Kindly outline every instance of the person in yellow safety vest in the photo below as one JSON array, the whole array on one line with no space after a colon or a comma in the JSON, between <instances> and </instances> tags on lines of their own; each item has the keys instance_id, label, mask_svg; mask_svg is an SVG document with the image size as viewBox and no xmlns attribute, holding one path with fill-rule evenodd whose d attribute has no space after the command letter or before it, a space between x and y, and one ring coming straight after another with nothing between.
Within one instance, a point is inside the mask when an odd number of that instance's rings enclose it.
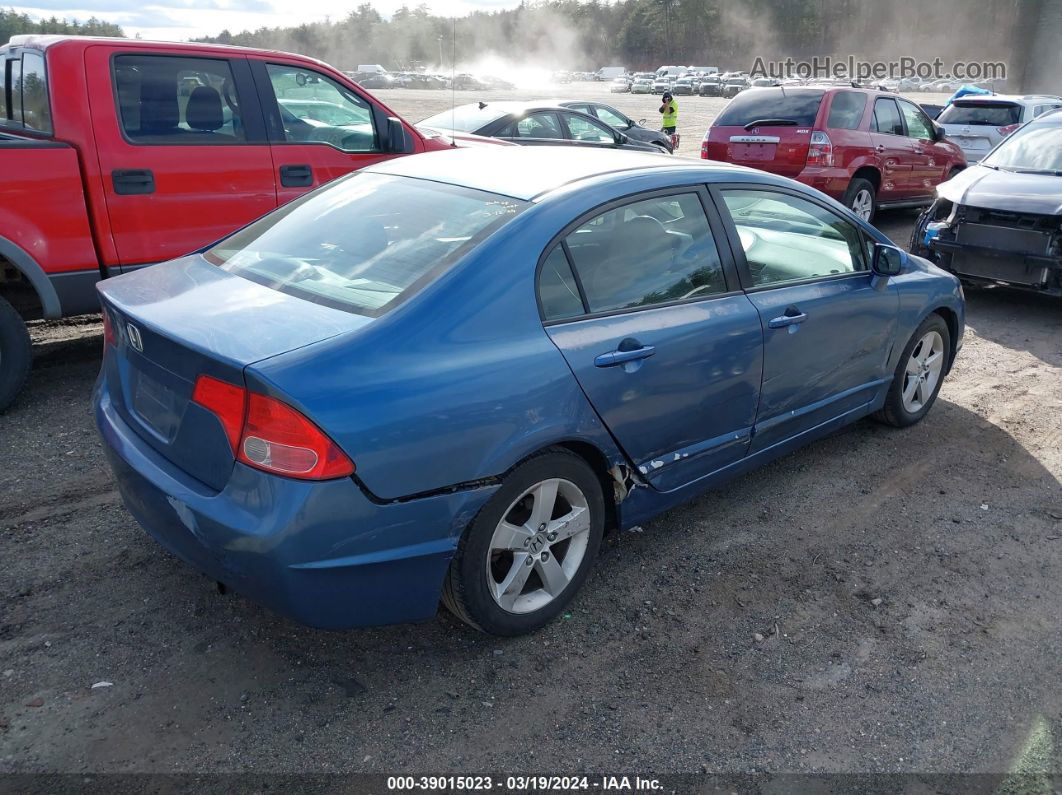
<instances>
[{"instance_id":1,"label":"person in yellow safety vest","mask_svg":"<svg viewBox=\"0 0 1062 795\"><path fill-rule=\"evenodd\" d=\"M670 136L673 150L678 147L679 139L677 131L678 105L671 92L665 92L662 96L662 104L658 110L662 115L662 131Z\"/></svg>"}]
</instances>

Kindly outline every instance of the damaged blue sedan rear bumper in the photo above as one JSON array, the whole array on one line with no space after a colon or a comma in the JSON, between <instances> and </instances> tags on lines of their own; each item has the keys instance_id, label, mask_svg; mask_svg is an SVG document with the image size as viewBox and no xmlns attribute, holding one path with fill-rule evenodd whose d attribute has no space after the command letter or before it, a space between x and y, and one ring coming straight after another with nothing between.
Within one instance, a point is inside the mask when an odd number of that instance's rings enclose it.
<instances>
[{"instance_id":1,"label":"damaged blue sedan rear bumper","mask_svg":"<svg viewBox=\"0 0 1062 795\"><path fill-rule=\"evenodd\" d=\"M319 482L301 481L270 475L237 463L224 490L217 493L174 467L140 439L115 410L105 388L98 385L94 399L95 417L124 502L131 514L162 546L211 578L277 612L314 627L337 629L430 619L436 613L444 576L462 530L498 487L493 486L401 501L373 502L352 478Z\"/></svg>"}]
</instances>

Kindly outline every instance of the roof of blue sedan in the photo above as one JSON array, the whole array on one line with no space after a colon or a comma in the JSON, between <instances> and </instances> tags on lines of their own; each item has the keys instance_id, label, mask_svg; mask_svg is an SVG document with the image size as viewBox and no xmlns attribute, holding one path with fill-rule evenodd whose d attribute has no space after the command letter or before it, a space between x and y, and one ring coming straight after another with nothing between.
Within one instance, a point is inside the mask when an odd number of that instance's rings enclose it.
<instances>
[{"instance_id":1,"label":"roof of blue sedan","mask_svg":"<svg viewBox=\"0 0 1062 795\"><path fill-rule=\"evenodd\" d=\"M461 148L395 159L370 167L366 171L431 180L492 192L523 200L529 200L573 182L612 173L664 169L688 171L722 172L749 171L743 167L678 158L669 155L616 150L557 146L527 147L484 147Z\"/></svg>"}]
</instances>

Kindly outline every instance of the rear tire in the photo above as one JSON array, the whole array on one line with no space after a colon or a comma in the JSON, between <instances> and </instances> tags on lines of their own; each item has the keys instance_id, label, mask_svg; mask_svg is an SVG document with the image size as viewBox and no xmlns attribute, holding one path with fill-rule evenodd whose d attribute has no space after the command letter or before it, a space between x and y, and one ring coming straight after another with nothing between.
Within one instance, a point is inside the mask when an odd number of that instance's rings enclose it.
<instances>
[{"instance_id":1,"label":"rear tire","mask_svg":"<svg viewBox=\"0 0 1062 795\"><path fill-rule=\"evenodd\" d=\"M24 384L28 374L31 362L31 343L27 327L19 314L4 298L0 297L0 412L4 411L12 402Z\"/></svg>"},{"instance_id":2,"label":"rear tire","mask_svg":"<svg viewBox=\"0 0 1062 795\"><path fill-rule=\"evenodd\" d=\"M533 632L551 621L566 607L585 580L596 558L604 527L604 498L601 484L591 467L580 457L566 450L554 449L527 460L514 469L464 532L443 584L442 602L455 616L476 629L495 635L512 636Z\"/></svg>"},{"instance_id":3,"label":"rear tire","mask_svg":"<svg viewBox=\"0 0 1062 795\"><path fill-rule=\"evenodd\" d=\"M858 216L869 223L872 223L876 212L876 190L871 182L862 178L853 178L850 183L841 202Z\"/></svg>"},{"instance_id":4,"label":"rear tire","mask_svg":"<svg viewBox=\"0 0 1062 795\"><path fill-rule=\"evenodd\" d=\"M911 337L900 358L883 408L874 415L875 419L895 427L908 427L920 421L929 411L936 399L948 369L951 352L951 341L948 326L940 315L933 313L926 318Z\"/></svg>"}]
</instances>

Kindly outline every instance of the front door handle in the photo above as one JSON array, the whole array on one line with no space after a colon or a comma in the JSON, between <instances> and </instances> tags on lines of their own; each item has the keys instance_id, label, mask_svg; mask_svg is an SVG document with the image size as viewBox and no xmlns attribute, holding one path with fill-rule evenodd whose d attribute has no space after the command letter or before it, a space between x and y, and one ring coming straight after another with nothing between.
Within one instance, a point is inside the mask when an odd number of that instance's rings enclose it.
<instances>
[{"instance_id":1,"label":"front door handle","mask_svg":"<svg viewBox=\"0 0 1062 795\"><path fill-rule=\"evenodd\" d=\"M785 314L770 320L768 324L770 328L775 329L798 325L807 319L807 314L797 311L787 310Z\"/></svg>"},{"instance_id":2,"label":"front door handle","mask_svg":"<svg viewBox=\"0 0 1062 795\"><path fill-rule=\"evenodd\" d=\"M313 185L313 174L311 166L307 164L299 164L297 165L284 165L280 166L279 171L281 179L281 185L284 187L308 187Z\"/></svg>"},{"instance_id":3,"label":"front door handle","mask_svg":"<svg viewBox=\"0 0 1062 795\"><path fill-rule=\"evenodd\" d=\"M886 146L878 144L875 148L878 153L884 153L886 150Z\"/></svg>"},{"instance_id":4,"label":"front door handle","mask_svg":"<svg viewBox=\"0 0 1062 795\"><path fill-rule=\"evenodd\" d=\"M655 354L655 346L643 346L632 350L617 350L599 355L594 359L595 366L603 368L616 366L633 361L647 358Z\"/></svg>"},{"instance_id":5,"label":"front door handle","mask_svg":"<svg viewBox=\"0 0 1062 795\"><path fill-rule=\"evenodd\" d=\"M155 193L155 184L153 171L145 169L114 169L112 173L112 184L115 195L145 195Z\"/></svg>"}]
</instances>

